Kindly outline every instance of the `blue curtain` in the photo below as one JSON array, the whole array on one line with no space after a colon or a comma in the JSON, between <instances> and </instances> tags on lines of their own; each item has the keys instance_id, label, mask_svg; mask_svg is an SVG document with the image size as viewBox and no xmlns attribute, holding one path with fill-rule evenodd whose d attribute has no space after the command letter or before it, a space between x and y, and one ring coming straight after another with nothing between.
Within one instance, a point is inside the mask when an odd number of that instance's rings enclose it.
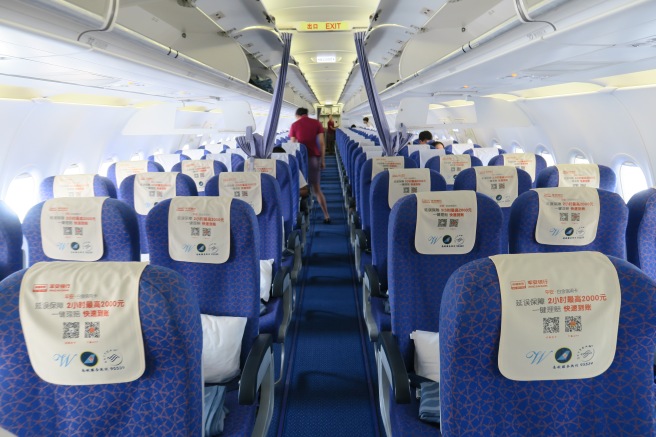
<instances>
[{"instance_id":1,"label":"blue curtain","mask_svg":"<svg viewBox=\"0 0 656 437\"><path fill-rule=\"evenodd\" d=\"M290 55L290 48L292 35L288 33L282 33L283 47L283 55L281 63L277 82L273 93L271 105L264 130L264 135L253 134L251 126L248 128L245 136L241 136L236 138L237 145L250 157L257 158L270 158L274 146L276 134L283 98Z\"/></svg>"},{"instance_id":2,"label":"blue curtain","mask_svg":"<svg viewBox=\"0 0 656 437\"><path fill-rule=\"evenodd\" d=\"M414 135L413 133L407 134L407 128L401 123L401 131L396 131L392 137L392 154L387 156L393 156L398 155L401 149L403 149L410 142Z\"/></svg>"},{"instance_id":3,"label":"blue curtain","mask_svg":"<svg viewBox=\"0 0 656 437\"><path fill-rule=\"evenodd\" d=\"M290 55L290 50L292 35L289 33L282 33L283 47L283 54L279 71L278 79L274 90L271 107L267 119L264 131L264 141L263 145L262 156L258 155L258 157L269 158L272 152L274 145L285 88L288 66Z\"/></svg>"},{"instance_id":4,"label":"blue curtain","mask_svg":"<svg viewBox=\"0 0 656 437\"><path fill-rule=\"evenodd\" d=\"M393 145L390 134L390 130L384 113L384 109L378 94L365 51L365 46L364 41L366 32L357 32L355 35L355 42L358 60L362 74L365 87L369 103L371 108L374 121L385 155L390 156L394 155Z\"/></svg>"}]
</instances>

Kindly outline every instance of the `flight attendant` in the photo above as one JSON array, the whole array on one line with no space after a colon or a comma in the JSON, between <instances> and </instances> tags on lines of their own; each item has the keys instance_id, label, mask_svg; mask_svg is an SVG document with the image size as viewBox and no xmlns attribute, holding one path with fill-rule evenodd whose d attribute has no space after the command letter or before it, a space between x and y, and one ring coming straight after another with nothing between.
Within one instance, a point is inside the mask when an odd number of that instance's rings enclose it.
<instances>
[{"instance_id":1,"label":"flight attendant","mask_svg":"<svg viewBox=\"0 0 656 437\"><path fill-rule=\"evenodd\" d=\"M306 146L308 154L308 181L314 194L318 201L324 216L324 223L328 224L331 222L327 207L326 201L320 187L321 175L321 171L325 166L325 149L324 130L322 125L318 120L308 118L308 108L298 108L296 112L296 121L291 125L289 136L292 142L298 142Z\"/></svg>"},{"instance_id":2,"label":"flight attendant","mask_svg":"<svg viewBox=\"0 0 656 437\"><path fill-rule=\"evenodd\" d=\"M327 144L327 148L332 154L334 151L335 142L336 134L336 127L333 117L330 113L327 125L326 140Z\"/></svg>"}]
</instances>

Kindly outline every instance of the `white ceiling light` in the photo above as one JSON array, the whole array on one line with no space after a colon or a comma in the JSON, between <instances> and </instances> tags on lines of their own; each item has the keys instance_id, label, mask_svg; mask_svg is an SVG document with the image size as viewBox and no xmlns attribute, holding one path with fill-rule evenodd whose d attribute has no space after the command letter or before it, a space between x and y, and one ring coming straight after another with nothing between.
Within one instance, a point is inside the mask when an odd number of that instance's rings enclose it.
<instances>
[{"instance_id":1,"label":"white ceiling light","mask_svg":"<svg viewBox=\"0 0 656 437\"><path fill-rule=\"evenodd\" d=\"M319 63L334 63L338 60L336 54L318 54L316 58L316 62Z\"/></svg>"}]
</instances>

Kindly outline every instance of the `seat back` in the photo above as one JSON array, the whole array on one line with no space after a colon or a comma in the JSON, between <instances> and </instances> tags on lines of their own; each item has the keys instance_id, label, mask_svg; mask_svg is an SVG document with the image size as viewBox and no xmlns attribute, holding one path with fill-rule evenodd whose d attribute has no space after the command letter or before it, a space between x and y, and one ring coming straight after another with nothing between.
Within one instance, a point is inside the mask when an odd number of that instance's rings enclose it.
<instances>
[{"instance_id":1,"label":"seat back","mask_svg":"<svg viewBox=\"0 0 656 437\"><path fill-rule=\"evenodd\" d=\"M16 214L11 210L5 202L0 200L0 281L11 274L23 268L23 259L22 248L23 237L20 220Z\"/></svg>"},{"instance_id":2,"label":"seat back","mask_svg":"<svg viewBox=\"0 0 656 437\"><path fill-rule=\"evenodd\" d=\"M221 162L213 160L187 160L184 164L181 162L174 165L171 172L180 172L192 178L195 182L198 194L200 196L206 195L206 186L209 180L214 176L228 170L225 164Z\"/></svg>"},{"instance_id":3,"label":"seat back","mask_svg":"<svg viewBox=\"0 0 656 437\"><path fill-rule=\"evenodd\" d=\"M623 200L618 194L609 191L597 189L600 205L600 212L596 236L590 244L578 246L574 245L551 245L538 243L536 239L536 228L540 212L538 193L534 190L527 191L518 197L512 205L509 220L509 253L557 252L590 251L596 251L619 258L626 259L626 234L628 219L628 209ZM549 190L567 190L567 188L552 188Z\"/></svg>"},{"instance_id":4,"label":"seat back","mask_svg":"<svg viewBox=\"0 0 656 437\"><path fill-rule=\"evenodd\" d=\"M532 187L535 188L537 183L537 177L543 169L547 167L545 159L539 154L525 153L520 154L516 153L506 153L492 158L487 165L494 166L512 165L528 172L532 179ZM519 162L515 160L523 156L531 156L535 158L535 174L532 173L530 166L525 166L525 162Z\"/></svg>"},{"instance_id":5,"label":"seat back","mask_svg":"<svg viewBox=\"0 0 656 437\"><path fill-rule=\"evenodd\" d=\"M195 149L179 150L175 152L177 153L186 156L188 159L193 160L200 160L206 155L210 153L210 151L205 149L197 148L199 149Z\"/></svg>"},{"instance_id":6,"label":"seat back","mask_svg":"<svg viewBox=\"0 0 656 437\"><path fill-rule=\"evenodd\" d=\"M368 159L363 163L360 176L359 200L357 199L359 206L361 228L369 239L370 238L371 228L371 193L373 164L373 159ZM416 168L415 162L409 158L403 156L403 168ZM379 175L375 175L374 178L378 176Z\"/></svg>"},{"instance_id":7,"label":"seat back","mask_svg":"<svg viewBox=\"0 0 656 437\"><path fill-rule=\"evenodd\" d=\"M196 184L192 178L186 175L180 173L176 173L175 182L175 196L197 196ZM119 199L127 203L135 209L135 198L134 194L135 180L135 174L126 178L119 189ZM146 229L146 214L141 214L137 210L137 216L139 225L140 245L142 254L149 253L148 243Z\"/></svg>"},{"instance_id":8,"label":"seat back","mask_svg":"<svg viewBox=\"0 0 656 437\"><path fill-rule=\"evenodd\" d=\"M380 283L382 289L387 289L388 283L387 277L388 265L388 235L389 219L391 211L388 200L389 192L389 184L390 176L389 172L385 171L378 174L371 183L370 194L370 244L372 255L372 264L376 269ZM430 191L446 191L446 182L440 174L430 169Z\"/></svg>"},{"instance_id":9,"label":"seat back","mask_svg":"<svg viewBox=\"0 0 656 437\"><path fill-rule=\"evenodd\" d=\"M257 219L260 237L260 256L262 260L274 259L273 268L273 277L280 267L282 256L282 229L280 224L282 215L281 208L281 195L279 185L274 177L270 175L261 173L260 176L260 182L262 197L262 208L259 214L256 215ZM222 195L219 186L219 175L212 177L208 182L206 196L218 196ZM223 193L232 197L232 193Z\"/></svg>"},{"instance_id":10,"label":"seat back","mask_svg":"<svg viewBox=\"0 0 656 437\"><path fill-rule=\"evenodd\" d=\"M272 158L279 160L287 164L291 175L292 213L292 222L295 228L297 222L300 204L300 185L299 174L300 170L298 161L295 155L291 155L286 153L282 153L278 154L272 154Z\"/></svg>"},{"instance_id":11,"label":"seat back","mask_svg":"<svg viewBox=\"0 0 656 437\"><path fill-rule=\"evenodd\" d=\"M15 273L0 284L0 376L4 388L0 394L0 429L5 429L17 435L54 435L59 436L80 435L167 435L174 429L184 435L201 435L203 396L201 378L202 333L197 299L184 279L178 274L167 269L154 266L146 266L139 281L139 314L144 345L146 370L142 376L133 382L112 384L66 386L47 383L34 372L28 356L19 314L19 299L21 283L27 270ZM112 264L106 264L106 268L112 270Z\"/></svg>"},{"instance_id":12,"label":"seat back","mask_svg":"<svg viewBox=\"0 0 656 437\"><path fill-rule=\"evenodd\" d=\"M228 171L237 171L237 168L244 163L245 159L240 155L236 153L220 153L216 154L210 154L206 155L201 159L211 159L223 163L226 167Z\"/></svg>"},{"instance_id":13,"label":"seat back","mask_svg":"<svg viewBox=\"0 0 656 437\"><path fill-rule=\"evenodd\" d=\"M616 351L612 365L601 375L585 379L527 381L514 381L502 376L497 365L501 324L501 300L498 274L494 263L489 259L477 260L461 268L453 274L445 289L440 314L440 381L441 431L447 435L654 435L653 360L656 344L655 283L640 271L623 260L609 257L617 272L621 293L621 303ZM558 364L551 355L546 364L550 367ZM575 354L570 364L574 364L578 358Z\"/></svg>"},{"instance_id":14,"label":"seat back","mask_svg":"<svg viewBox=\"0 0 656 437\"><path fill-rule=\"evenodd\" d=\"M164 172L162 165L153 161L121 161L111 164L109 168L108 167L107 177L111 180L115 187L118 194L121 184L124 179L121 175L117 176L117 171L116 167L120 163L134 167L130 171L127 175L140 173L142 168L145 168L147 172Z\"/></svg>"},{"instance_id":15,"label":"seat back","mask_svg":"<svg viewBox=\"0 0 656 437\"><path fill-rule=\"evenodd\" d=\"M109 179L95 174L91 179L91 175L69 175L62 177L71 183L65 193L60 193L58 197L81 197L75 192L79 193L78 187L73 187L73 184L87 182L90 178L92 184L93 192L93 196L100 197L107 197L116 198L117 193L113 185ZM40 185L40 194L41 200L46 200L55 198L55 182L58 176L51 176L44 179Z\"/></svg>"},{"instance_id":16,"label":"seat back","mask_svg":"<svg viewBox=\"0 0 656 437\"><path fill-rule=\"evenodd\" d=\"M294 197L293 188L293 184L290 165L280 160L275 160L276 166L276 173L275 177L279 184L281 196L281 210L283 217L285 239L291 234L295 222L292 220L295 216L294 209L298 210L298 202L294 203L294 199L298 197L298 189L296 190L297 195ZM236 171L244 171L245 164L238 167ZM298 187L298 177L296 183Z\"/></svg>"},{"instance_id":17,"label":"seat back","mask_svg":"<svg viewBox=\"0 0 656 437\"><path fill-rule=\"evenodd\" d=\"M576 167L583 166L583 167L594 166L598 167L599 175L599 184L598 188L614 192L616 189L616 180L617 178L614 171L610 168L604 165L588 164L570 164L568 170L572 171L576 169ZM556 187L560 186L560 181L559 166L556 165L547 167L537 175L536 186L539 188Z\"/></svg>"},{"instance_id":18,"label":"seat back","mask_svg":"<svg viewBox=\"0 0 656 437\"><path fill-rule=\"evenodd\" d=\"M417 196L413 195L407 196L398 201L391 212L389 222L388 263L388 285L391 313L392 331L396 337L407 369L412 369L414 346L409 334L415 330L439 332L439 314L443 290L451 274L461 266L476 259L501 253L500 229L502 225L502 213L495 201L484 195L476 192L477 216L476 234L473 248L469 253L458 255L425 255L418 252L415 246L415 234L417 219Z\"/></svg>"},{"instance_id":19,"label":"seat back","mask_svg":"<svg viewBox=\"0 0 656 437\"><path fill-rule=\"evenodd\" d=\"M438 172L444 177L447 183L447 190L453 190L453 185L459 172L467 168L481 166L483 165L479 158L470 155L466 155L470 165L468 165L466 160L461 163L456 163L459 165L450 165L448 169L442 162L450 162L450 160L455 159L452 154L451 156L447 155L448 156L436 156L431 158L426 162L425 167Z\"/></svg>"},{"instance_id":20,"label":"seat back","mask_svg":"<svg viewBox=\"0 0 656 437\"><path fill-rule=\"evenodd\" d=\"M481 192L481 187L477 187L477 174L476 169L472 168L461 171L456 178L454 185L454 190L471 190ZM495 199L500 205L504 219L502 229L502 243L504 248L508 248L508 227L510 216L510 204L515 199L509 200L504 198L504 195L498 194ZM529 174L521 169L516 168L516 172L518 187L518 191L517 196L531 189L532 182ZM495 169L499 166L487 166L485 170L495 173Z\"/></svg>"},{"instance_id":21,"label":"seat back","mask_svg":"<svg viewBox=\"0 0 656 437\"><path fill-rule=\"evenodd\" d=\"M257 220L252 207L244 201L233 199L230 208L230 255L226 262L218 264L177 261L171 258L169 251L169 211L172 199L167 199L154 207L148 215L146 227L148 239L151 243L150 260L151 265L163 266L175 271L184 277L197 296L201 313L216 316L246 317L248 319L242 340L241 359L242 367L259 330L260 276L260 238ZM199 202L205 200L198 197Z\"/></svg>"},{"instance_id":22,"label":"seat back","mask_svg":"<svg viewBox=\"0 0 656 437\"><path fill-rule=\"evenodd\" d=\"M133 208L121 201L109 198L103 202L101 214L102 227L103 255L98 261L140 261L140 234L137 216ZM44 253L41 223L42 210L47 202L43 201L31 208L26 215L22 225L22 229L26 239L28 248L28 265L31 266L39 262L59 261L62 259L50 258Z\"/></svg>"},{"instance_id":23,"label":"seat back","mask_svg":"<svg viewBox=\"0 0 656 437\"><path fill-rule=\"evenodd\" d=\"M464 151L464 154L469 154L478 158L479 158L484 166L488 165L491 159L499 155L507 153L505 151L499 148L493 147L476 147Z\"/></svg>"},{"instance_id":24,"label":"seat back","mask_svg":"<svg viewBox=\"0 0 656 437\"><path fill-rule=\"evenodd\" d=\"M633 264L644 271L651 278L656 280L656 263L653 259L656 249L656 188L650 188L634 195L627 204L628 210L628 221L626 237L627 255L627 259Z\"/></svg>"}]
</instances>

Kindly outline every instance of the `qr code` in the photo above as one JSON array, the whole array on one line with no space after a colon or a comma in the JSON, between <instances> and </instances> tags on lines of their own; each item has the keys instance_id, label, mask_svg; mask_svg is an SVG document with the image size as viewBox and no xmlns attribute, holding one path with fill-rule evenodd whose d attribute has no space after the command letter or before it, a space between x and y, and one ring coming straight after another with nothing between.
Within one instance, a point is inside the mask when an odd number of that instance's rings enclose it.
<instances>
[{"instance_id":1,"label":"qr code","mask_svg":"<svg viewBox=\"0 0 656 437\"><path fill-rule=\"evenodd\" d=\"M568 213L560 213L560 221L568 221Z\"/></svg>"},{"instance_id":2,"label":"qr code","mask_svg":"<svg viewBox=\"0 0 656 437\"><path fill-rule=\"evenodd\" d=\"M459 219L450 219L449 222L449 227L458 227L459 225Z\"/></svg>"},{"instance_id":3,"label":"qr code","mask_svg":"<svg viewBox=\"0 0 656 437\"><path fill-rule=\"evenodd\" d=\"M85 338L100 338L100 322L85 322Z\"/></svg>"},{"instance_id":4,"label":"qr code","mask_svg":"<svg viewBox=\"0 0 656 437\"><path fill-rule=\"evenodd\" d=\"M409 194L410 192L410 188L408 187L404 187L403 189L403 193L405 194Z\"/></svg>"},{"instance_id":5,"label":"qr code","mask_svg":"<svg viewBox=\"0 0 656 437\"><path fill-rule=\"evenodd\" d=\"M505 183L499 183L498 187L500 190L504 190L506 188Z\"/></svg>"},{"instance_id":6,"label":"qr code","mask_svg":"<svg viewBox=\"0 0 656 437\"><path fill-rule=\"evenodd\" d=\"M571 221L574 222L579 222L580 220L580 213L571 213Z\"/></svg>"},{"instance_id":7,"label":"qr code","mask_svg":"<svg viewBox=\"0 0 656 437\"><path fill-rule=\"evenodd\" d=\"M80 323L78 322L63 322L63 331L62 338L65 339L72 339L79 338L79 327Z\"/></svg>"},{"instance_id":8,"label":"qr code","mask_svg":"<svg viewBox=\"0 0 656 437\"><path fill-rule=\"evenodd\" d=\"M63 234L66 235L72 235L73 230L72 227L64 227L63 230Z\"/></svg>"},{"instance_id":9,"label":"qr code","mask_svg":"<svg viewBox=\"0 0 656 437\"><path fill-rule=\"evenodd\" d=\"M156 191L151 190L151 191L148 192L148 197L156 197Z\"/></svg>"},{"instance_id":10,"label":"qr code","mask_svg":"<svg viewBox=\"0 0 656 437\"><path fill-rule=\"evenodd\" d=\"M248 197L248 191L242 191L241 193L241 197Z\"/></svg>"},{"instance_id":11,"label":"qr code","mask_svg":"<svg viewBox=\"0 0 656 437\"><path fill-rule=\"evenodd\" d=\"M196 227L192 227L191 230L191 236L200 236L200 228Z\"/></svg>"},{"instance_id":12,"label":"qr code","mask_svg":"<svg viewBox=\"0 0 656 437\"><path fill-rule=\"evenodd\" d=\"M443 228L447 226L447 219L438 219L438 227Z\"/></svg>"},{"instance_id":13,"label":"qr code","mask_svg":"<svg viewBox=\"0 0 656 437\"><path fill-rule=\"evenodd\" d=\"M417 193L418 191L417 187L411 187L411 193Z\"/></svg>"},{"instance_id":14,"label":"qr code","mask_svg":"<svg viewBox=\"0 0 656 437\"><path fill-rule=\"evenodd\" d=\"M491 184L491 189L494 190L498 189L498 184L494 183Z\"/></svg>"},{"instance_id":15,"label":"qr code","mask_svg":"<svg viewBox=\"0 0 656 437\"><path fill-rule=\"evenodd\" d=\"M546 334L553 334L558 333L560 332L559 321L560 319L557 317L553 317L549 318L543 318L543 333Z\"/></svg>"},{"instance_id":16,"label":"qr code","mask_svg":"<svg viewBox=\"0 0 656 437\"><path fill-rule=\"evenodd\" d=\"M580 332L582 331L582 327L581 316L566 316L565 319L565 332Z\"/></svg>"},{"instance_id":17,"label":"qr code","mask_svg":"<svg viewBox=\"0 0 656 437\"><path fill-rule=\"evenodd\" d=\"M211 229L209 228L204 228L203 227L202 232L203 237L210 237L211 235Z\"/></svg>"}]
</instances>

